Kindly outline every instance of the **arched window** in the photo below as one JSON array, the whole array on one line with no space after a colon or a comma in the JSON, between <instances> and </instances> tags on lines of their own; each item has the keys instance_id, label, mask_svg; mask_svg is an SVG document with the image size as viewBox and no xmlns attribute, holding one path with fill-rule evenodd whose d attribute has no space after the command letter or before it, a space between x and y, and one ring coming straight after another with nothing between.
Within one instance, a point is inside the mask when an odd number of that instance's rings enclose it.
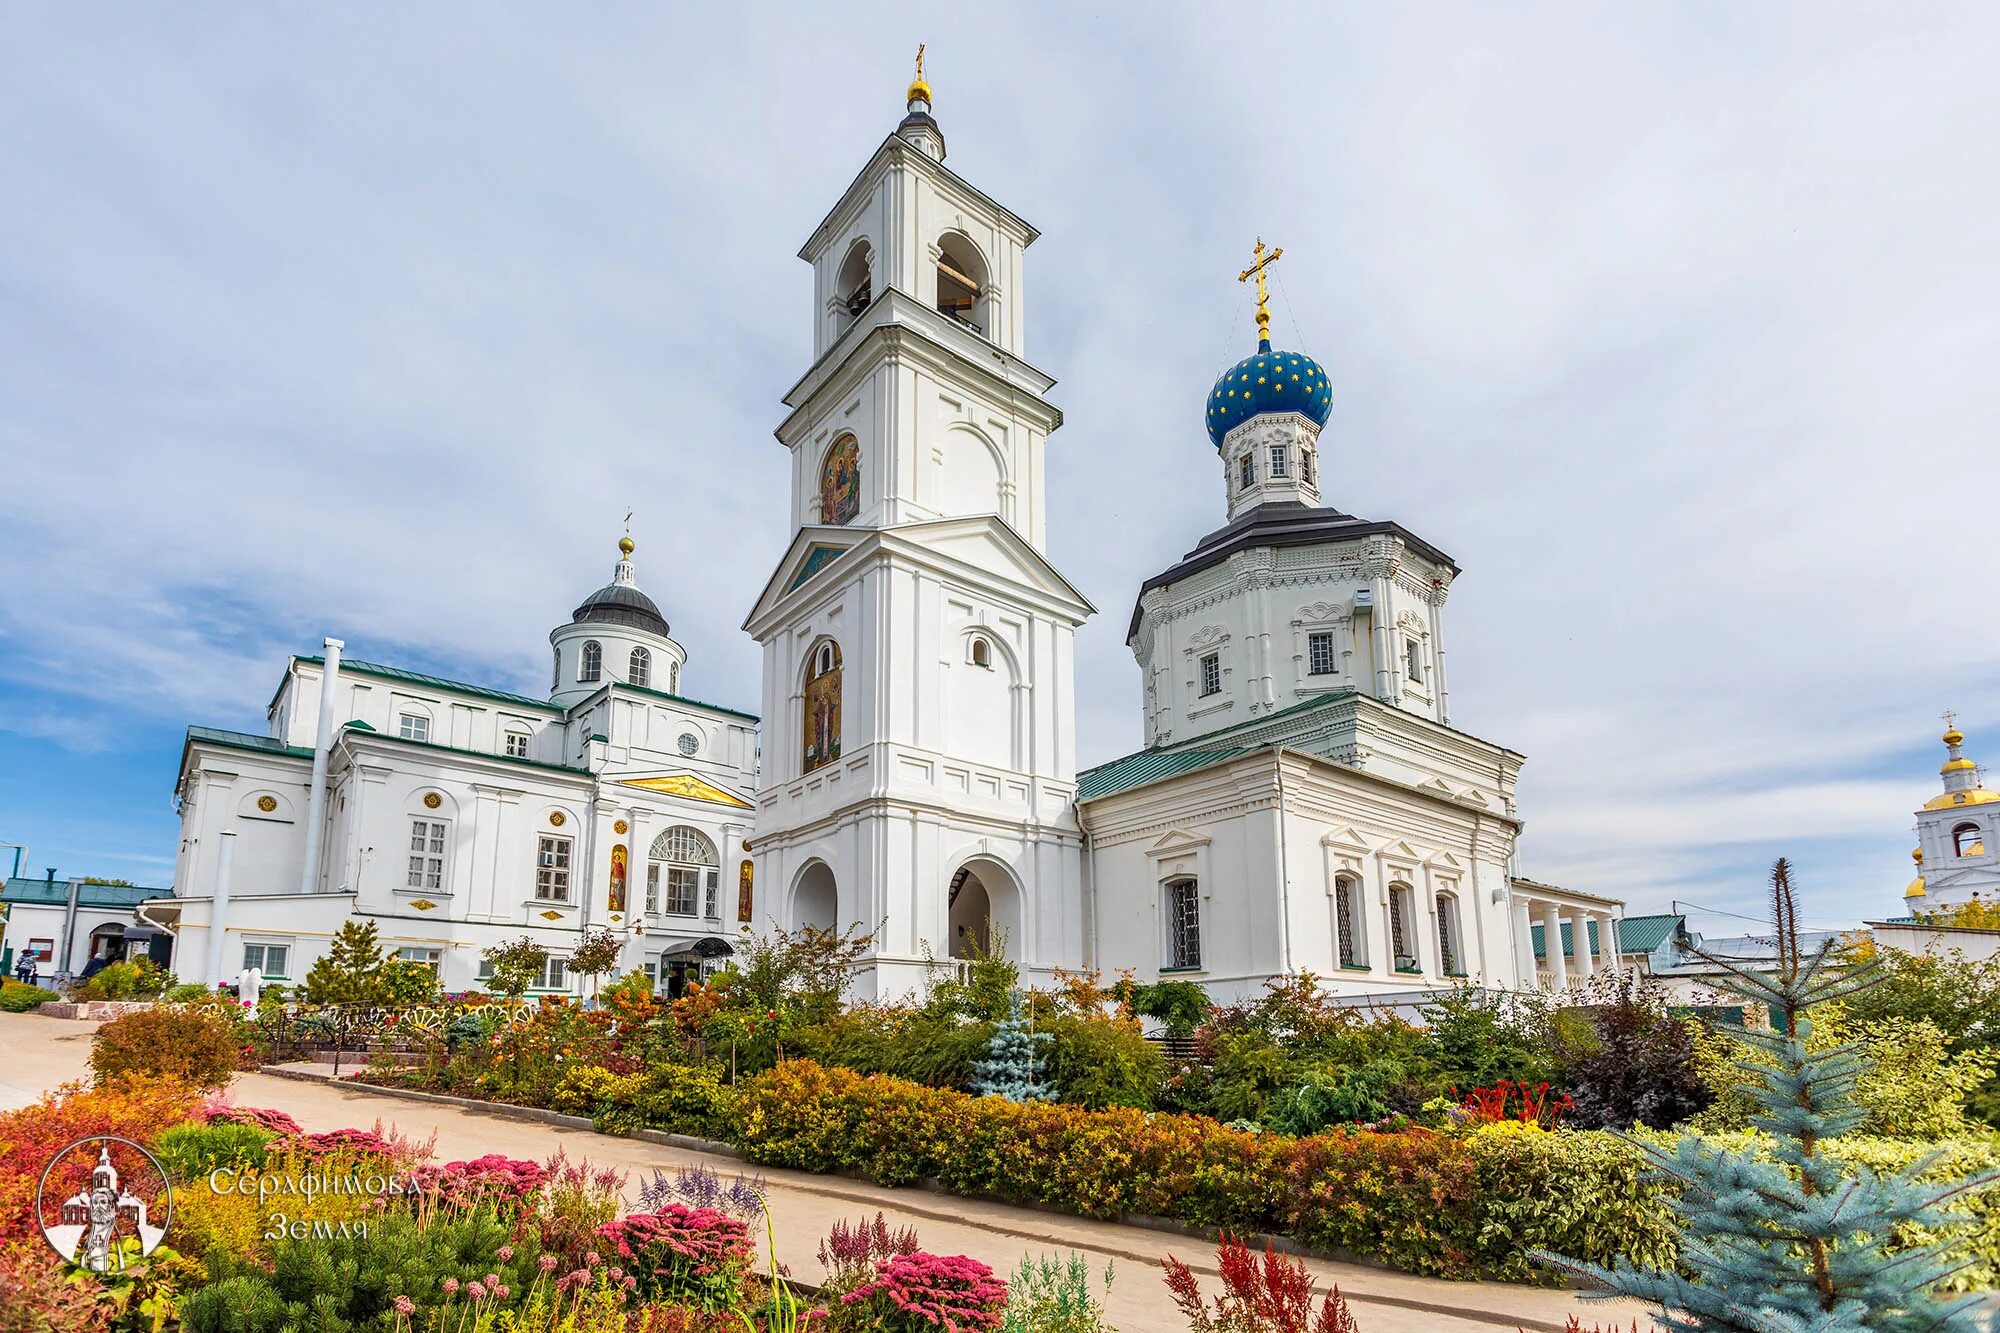
<instances>
[{"instance_id":1,"label":"arched window","mask_svg":"<svg viewBox=\"0 0 2000 1333\"><path fill-rule=\"evenodd\" d=\"M1349 968L1367 967L1366 940L1360 909L1360 883L1354 876L1336 876L1333 898L1334 902L1338 965Z\"/></svg>"},{"instance_id":2,"label":"arched window","mask_svg":"<svg viewBox=\"0 0 2000 1333\"><path fill-rule=\"evenodd\" d=\"M832 444L824 458L819 480L820 522L829 525L844 525L857 517L860 507L858 442L853 435L843 435Z\"/></svg>"},{"instance_id":3,"label":"arched window","mask_svg":"<svg viewBox=\"0 0 2000 1333\"><path fill-rule=\"evenodd\" d=\"M985 264L975 247L964 236L953 233L940 237L936 276L936 309L983 335L980 305L985 285Z\"/></svg>"},{"instance_id":4,"label":"arched window","mask_svg":"<svg viewBox=\"0 0 2000 1333\"><path fill-rule=\"evenodd\" d=\"M628 677L630 684L644 687L650 685L650 675L651 655L648 649L642 646L633 648L630 655Z\"/></svg>"},{"instance_id":5,"label":"arched window","mask_svg":"<svg viewBox=\"0 0 2000 1333\"><path fill-rule=\"evenodd\" d=\"M837 645L829 640L821 643L812 651L804 692L803 715L803 753L802 772L809 772L840 757L840 734L841 660Z\"/></svg>"},{"instance_id":6,"label":"arched window","mask_svg":"<svg viewBox=\"0 0 2000 1333\"><path fill-rule=\"evenodd\" d=\"M1983 836L1978 825L1967 821L1955 827L1952 834L1955 855L1961 857L1977 856L1984 854Z\"/></svg>"},{"instance_id":7,"label":"arched window","mask_svg":"<svg viewBox=\"0 0 2000 1333\"><path fill-rule=\"evenodd\" d=\"M1439 953L1442 972L1447 976L1463 975L1465 970L1461 956L1457 920L1457 901L1454 894L1439 893L1436 900Z\"/></svg>"},{"instance_id":8,"label":"arched window","mask_svg":"<svg viewBox=\"0 0 2000 1333\"><path fill-rule=\"evenodd\" d=\"M866 310L873 300L872 281L872 251L865 240L857 240L850 248L836 279L836 300L840 303L846 322L850 323Z\"/></svg>"},{"instance_id":9,"label":"arched window","mask_svg":"<svg viewBox=\"0 0 2000 1333\"><path fill-rule=\"evenodd\" d=\"M969 661L972 665L991 669L991 644L984 636L975 635L970 640Z\"/></svg>"},{"instance_id":10,"label":"arched window","mask_svg":"<svg viewBox=\"0 0 2000 1333\"><path fill-rule=\"evenodd\" d=\"M584 683L600 681L602 675L602 647L598 641L593 640L584 642L581 653L577 680Z\"/></svg>"},{"instance_id":11,"label":"arched window","mask_svg":"<svg viewBox=\"0 0 2000 1333\"><path fill-rule=\"evenodd\" d=\"M559 648L553 650L552 682L551 689L552 693L560 688L561 652Z\"/></svg>"},{"instance_id":12,"label":"arched window","mask_svg":"<svg viewBox=\"0 0 2000 1333\"><path fill-rule=\"evenodd\" d=\"M649 914L693 916L699 912L711 918L717 915L719 860L713 843L697 829L682 824L662 831L651 844L647 871L646 908Z\"/></svg>"}]
</instances>

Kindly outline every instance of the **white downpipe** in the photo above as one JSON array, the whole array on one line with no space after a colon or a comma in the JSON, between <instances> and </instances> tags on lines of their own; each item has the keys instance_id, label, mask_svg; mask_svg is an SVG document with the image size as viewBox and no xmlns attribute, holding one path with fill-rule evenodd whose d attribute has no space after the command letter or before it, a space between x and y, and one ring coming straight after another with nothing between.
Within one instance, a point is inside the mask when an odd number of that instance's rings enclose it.
<instances>
[{"instance_id":1,"label":"white downpipe","mask_svg":"<svg viewBox=\"0 0 2000 1333\"><path fill-rule=\"evenodd\" d=\"M324 656L315 746L311 774L304 857L299 888L301 894L317 893L322 859L329 759L334 737L336 694L343 641L329 637L324 640Z\"/></svg>"},{"instance_id":2,"label":"white downpipe","mask_svg":"<svg viewBox=\"0 0 2000 1333\"><path fill-rule=\"evenodd\" d=\"M208 960L205 982L212 987L226 979L223 971L227 913L232 885L236 833L225 830L219 834L217 873L211 901L208 946Z\"/></svg>"}]
</instances>

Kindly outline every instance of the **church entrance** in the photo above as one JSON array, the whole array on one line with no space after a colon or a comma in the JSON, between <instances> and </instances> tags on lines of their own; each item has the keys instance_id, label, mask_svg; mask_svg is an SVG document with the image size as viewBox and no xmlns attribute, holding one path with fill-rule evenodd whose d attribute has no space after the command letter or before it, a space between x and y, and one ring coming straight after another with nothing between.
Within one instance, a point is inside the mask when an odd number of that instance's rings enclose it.
<instances>
[{"instance_id":1,"label":"church entrance","mask_svg":"<svg viewBox=\"0 0 2000 1333\"><path fill-rule=\"evenodd\" d=\"M840 926L838 915L839 905L836 881L830 867L821 861L813 861L799 876L794 893L792 925L794 929L810 926L828 932L836 932Z\"/></svg>"},{"instance_id":2,"label":"church entrance","mask_svg":"<svg viewBox=\"0 0 2000 1333\"><path fill-rule=\"evenodd\" d=\"M961 867L951 878L948 896L949 957L960 960L990 954L1018 957L1019 940L1014 937L1014 918L1018 896L1008 871L996 863L975 861Z\"/></svg>"}]
</instances>

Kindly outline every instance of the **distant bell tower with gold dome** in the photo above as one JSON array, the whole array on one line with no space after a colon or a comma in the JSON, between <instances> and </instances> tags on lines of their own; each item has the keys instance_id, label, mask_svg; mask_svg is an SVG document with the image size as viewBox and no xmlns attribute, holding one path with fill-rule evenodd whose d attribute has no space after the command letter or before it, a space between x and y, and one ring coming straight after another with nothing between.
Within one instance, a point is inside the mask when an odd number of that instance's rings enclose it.
<instances>
[{"instance_id":1,"label":"distant bell tower with gold dome","mask_svg":"<svg viewBox=\"0 0 2000 1333\"><path fill-rule=\"evenodd\" d=\"M1918 873L1904 894L1907 908L1927 912L1959 906L1975 899L2000 902L2000 793L1986 787L1979 766L1963 754L1964 735L1947 712L1947 729L1941 738L1949 753L1941 769L1943 792L1925 802L1916 813L1919 844L1913 853Z\"/></svg>"}]
</instances>

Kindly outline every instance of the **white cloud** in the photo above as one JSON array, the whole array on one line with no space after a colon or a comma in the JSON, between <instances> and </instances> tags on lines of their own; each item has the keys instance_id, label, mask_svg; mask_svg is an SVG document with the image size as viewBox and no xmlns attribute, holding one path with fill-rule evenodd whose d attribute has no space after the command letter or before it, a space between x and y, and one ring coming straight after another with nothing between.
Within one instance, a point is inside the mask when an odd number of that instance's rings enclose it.
<instances>
[{"instance_id":1,"label":"white cloud","mask_svg":"<svg viewBox=\"0 0 2000 1333\"><path fill-rule=\"evenodd\" d=\"M55 12L33 18L0 62L16 110L0 135L0 437L11 501L0 523L0 682L57 704L255 725L281 657L326 633L537 687L548 628L608 573L618 515L636 505L640 573L691 650L690 688L754 706L755 652L736 626L784 541L778 396L806 365L809 309L797 245L898 114L904 55L884 39L925 40L954 166L1045 229L1030 257L1031 357L1057 376L1068 425L1051 443L1051 556L1104 608L1079 645L1084 760L1138 744L1137 674L1121 643L1132 592L1222 519L1221 481L1198 416L1209 379L1247 347L1247 304L1232 277L1253 234L1285 244L1278 326L1334 370L1327 495L1343 509L1402 520L1465 565L1447 612L1455 722L1526 753L1527 868L1656 904L1678 894L1754 904L1753 850L1790 850L1813 867L1823 906L1853 915L1891 907L1906 867L1908 812L1930 791L1935 713L1954 703L2000 761L2000 632L1981 500L1998 480L2000 277L1988 253L2000 171L1985 142L2000 96L1983 65L2000 18L1983 10L1833 6L1778 11L1521 9L1151 11L1147 20L1046 5L974 17L906 6L674 15L638 7L558 20L535 8L433 7L418 13L185 10L104 26Z\"/></svg>"}]
</instances>

